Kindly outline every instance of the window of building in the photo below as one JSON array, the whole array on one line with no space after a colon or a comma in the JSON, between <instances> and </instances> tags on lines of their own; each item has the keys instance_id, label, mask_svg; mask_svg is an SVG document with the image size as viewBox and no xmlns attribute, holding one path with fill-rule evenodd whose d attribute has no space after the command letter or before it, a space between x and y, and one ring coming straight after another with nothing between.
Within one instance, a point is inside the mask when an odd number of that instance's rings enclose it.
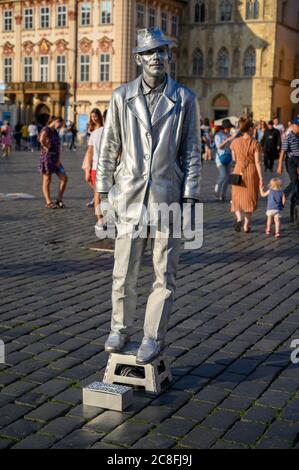
<instances>
[{"instance_id":1,"label":"window of building","mask_svg":"<svg viewBox=\"0 0 299 470\"><path fill-rule=\"evenodd\" d=\"M201 76L203 75L204 67L203 53L202 52L200 49L196 49L193 53L192 60L192 72L193 76Z\"/></svg>"},{"instance_id":2,"label":"window of building","mask_svg":"<svg viewBox=\"0 0 299 470\"><path fill-rule=\"evenodd\" d=\"M246 19L258 19L259 17L259 0L247 0L246 3Z\"/></svg>"},{"instance_id":3,"label":"window of building","mask_svg":"<svg viewBox=\"0 0 299 470\"><path fill-rule=\"evenodd\" d=\"M194 13L194 19L195 23L200 23L205 22L206 14L206 9L205 2L202 0L196 0L195 4Z\"/></svg>"},{"instance_id":4,"label":"window of building","mask_svg":"<svg viewBox=\"0 0 299 470\"><path fill-rule=\"evenodd\" d=\"M145 12L144 5L139 3L137 3L137 23L137 27L142 28L144 27L145 21Z\"/></svg>"},{"instance_id":5,"label":"window of building","mask_svg":"<svg viewBox=\"0 0 299 470\"><path fill-rule=\"evenodd\" d=\"M32 57L24 57L24 81L27 82L32 82L33 80L33 61Z\"/></svg>"},{"instance_id":6,"label":"window of building","mask_svg":"<svg viewBox=\"0 0 299 470\"><path fill-rule=\"evenodd\" d=\"M223 48L219 51L217 59L217 72L220 77L227 77L229 74L229 56L228 51L224 48Z\"/></svg>"},{"instance_id":7,"label":"window of building","mask_svg":"<svg viewBox=\"0 0 299 470\"><path fill-rule=\"evenodd\" d=\"M40 80L43 82L48 82L49 80L49 57L47 56L41 56L40 59Z\"/></svg>"},{"instance_id":8,"label":"window of building","mask_svg":"<svg viewBox=\"0 0 299 470\"><path fill-rule=\"evenodd\" d=\"M232 20L233 2L232 0L221 0L220 3L220 21L230 21Z\"/></svg>"},{"instance_id":9,"label":"window of building","mask_svg":"<svg viewBox=\"0 0 299 470\"><path fill-rule=\"evenodd\" d=\"M287 0L283 0L282 7L282 23L285 23L286 19L287 11L288 4L287 6Z\"/></svg>"},{"instance_id":10,"label":"window of building","mask_svg":"<svg viewBox=\"0 0 299 470\"><path fill-rule=\"evenodd\" d=\"M168 28L168 16L167 12L162 12L161 15L161 28L163 32L163 33L167 34Z\"/></svg>"},{"instance_id":11,"label":"window of building","mask_svg":"<svg viewBox=\"0 0 299 470\"><path fill-rule=\"evenodd\" d=\"M101 54L100 57L100 81L103 82L109 82L110 80L110 54Z\"/></svg>"},{"instance_id":12,"label":"window of building","mask_svg":"<svg viewBox=\"0 0 299 470\"><path fill-rule=\"evenodd\" d=\"M86 3L86 2L81 4L81 26L89 26L91 23L91 7L90 3Z\"/></svg>"},{"instance_id":13,"label":"window of building","mask_svg":"<svg viewBox=\"0 0 299 470\"><path fill-rule=\"evenodd\" d=\"M65 5L58 5L57 8L57 27L66 27L67 25L67 6Z\"/></svg>"},{"instance_id":14,"label":"window of building","mask_svg":"<svg viewBox=\"0 0 299 470\"><path fill-rule=\"evenodd\" d=\"M178 33L178 24L179 20L177 15L172 15L171 30L171 35L175 37L177 37Z\"/></svg>"},{"instance_id":15,"label":"window of building","mask_svg":"<svg viewBox=\"0 0 299 470\"><path fill-rule=\"evenodd\" d=\"M249 47L246 51L244 57L244 75L247 76L254 76L256 72L256 53L254 49L255 48Z\"/></svg>"},{"instance_id":16,"label":"window of building","mask_svg":"<svg viewBox=\"0 0 299 470\"><path fill-rule=\"evenodd\" d=\"M101 23L104 24L111 24L112 20L112 4L111 0L102 0L101 5Z\"/></svg>"},{"instance_id":17,"label":"window of building","mask_svg":"<svg viewBox=\"0 0 299 470\"><path fill-rule=\"evenodd\" d=\"M5 83L10 82L12 82L12 58L4 58L4 81Z\"/></svg>"},{"instance_id":18,"label":"window of building","mask_svg":"<svg viewBox=\"0 0 299 470\"><path fill-rule=\"evenodd\" d=\"M153 8L149 8L149 28L151 28L155 26L156 24L156 10Z\"/></svg>"},{"instance_id":19,"label":"window of building","mask_svg":"<svg viewBox=\"0 0 299 470\"><path fill-rule=\"evenodd\" d=\"M59 82L65 82L66 80L66 57L62 55L61 56L57 56L56 61L56 80Z\"/></svg>"},{"instance_id":20,"label":"window of building","mask_svg":"<svg viewBox=\"0 0 299 470\"><path fill-rule=\"evenodd\" d=\"M12 12L11 10L8 10L4 11L4 22L3 27L4 31L12 31Z\"/></svg>"},{"instance_id":21,"label":"window of building","mask_svg":"<svg viewBox=\"0 0 299 470\"><path fill-rule=\"evenodd\" d=\"M90 76L90 56L88 55L81 55L80 58L80 81L83 82L89 82Z\"/></svg>"},{"instance_id":22,"label":"window of building","mask_svg":"<svg viewBox=\"0 0 299 470\"><path fill-rule=\"evenodd\" d=\"M24 28L27 29L33 29L33 9L31 8L26 8L24 11Z\"/></svg>"},{"instance_id":23,"label":"window of building","mask_svg":"<svg viewBox=\"0 0 299 470\"><path fill-rule=\"evenodd\" d=\"M50 24L50 11L49 7L41 7L40 10L40 27L43 28L49 28Z\"/></svg>"}]
</instances>

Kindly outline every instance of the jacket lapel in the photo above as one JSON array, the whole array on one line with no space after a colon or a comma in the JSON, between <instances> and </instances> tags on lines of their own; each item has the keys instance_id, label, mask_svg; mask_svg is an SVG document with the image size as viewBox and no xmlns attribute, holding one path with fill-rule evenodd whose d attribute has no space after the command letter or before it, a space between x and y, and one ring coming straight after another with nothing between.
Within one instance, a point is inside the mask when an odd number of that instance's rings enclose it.
<instances>
[{"instance_id":1,"label":"jacket lapel","mask_svg":"<svg viewBox=\"0 0 299 470\"><path fill-rule=\"evenodd\" d=\"M151 124L147 107L145 99L141 91L141 86L142 74L137 79L130 83L126 98L126 102L130 110L148 131L152 130L151 129Z\"/></svg>"},{"instance_id":2,"label":"jacket lapel","mask_svg":"<svg viewBox=\"0 0 299 470\"><path fill-rule=\"evenodd\" d=\"M163 95L161 95L150 121L150 118L145 98L141 91L141 86L142 74L136 80L131 83L127 93L126 102L130 110L149 132L155 126L175 107L177 99L177 93L176 91L177 87L176 82L173 81L169 75L167 75L167 83Z\"/></svg>"},{"instance_id":3,"label":"jacket lapel","mask_svg":"<svg viewBox=\"0 0 299 470\"><path fill-rule=\"evenodd\" d=\"M167 79L167 83L164 92L161 96L158 102L151 119L152 125L153 127L157 125L164 117L166 115L173 109L177 101L176 84L168 74Z\"/></svg>"}]
</instances>

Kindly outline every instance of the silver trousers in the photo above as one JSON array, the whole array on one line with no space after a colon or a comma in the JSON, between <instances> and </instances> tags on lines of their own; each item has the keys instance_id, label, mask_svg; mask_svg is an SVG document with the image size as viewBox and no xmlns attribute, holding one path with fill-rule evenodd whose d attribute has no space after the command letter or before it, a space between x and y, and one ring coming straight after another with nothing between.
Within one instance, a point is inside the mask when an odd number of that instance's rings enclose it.
<instances>
[{"instance_id":1,"label":"silver trousers","mask_svg":"<svg viewBox=\"0 0 299 470\"><path fill-rule=\"evenodd\" d=\"M181 239L169 237L163 239L161 232L157 231L155 238L151 238L151 244L152 256L155 278L149 298L147 303L144 324L144 336L152 338L156 340L163 340L166 334L169 317L174 299L176 283L176 277L179 259L181 243ZM130 334L132 325L135 315L137 300L137 282L142 260L147 243L147 239L139 237L135 239L128 236L117 237L115 244L115 261L113 273L112 300L112 311L111 330Z\"/></svg>"}]
</instances>

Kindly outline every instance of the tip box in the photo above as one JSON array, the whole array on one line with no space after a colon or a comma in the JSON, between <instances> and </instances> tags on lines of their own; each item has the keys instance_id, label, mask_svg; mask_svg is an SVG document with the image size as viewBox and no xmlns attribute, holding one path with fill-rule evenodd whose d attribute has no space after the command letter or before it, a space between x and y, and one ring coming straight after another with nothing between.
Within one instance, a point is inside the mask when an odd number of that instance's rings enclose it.
<instances>
[{"instance_id":1,"label":"tip box","mask_svg":"<svg viewBox=\"0 0 299 470\"><path fill-rule=\"evenodd\" d=\"M117 411L122 411L129 407L132 403L133 399L133 388L121 385L111 384L96 381L89 385L83 388L83 404Z\"/></svg>"}]
</instances>

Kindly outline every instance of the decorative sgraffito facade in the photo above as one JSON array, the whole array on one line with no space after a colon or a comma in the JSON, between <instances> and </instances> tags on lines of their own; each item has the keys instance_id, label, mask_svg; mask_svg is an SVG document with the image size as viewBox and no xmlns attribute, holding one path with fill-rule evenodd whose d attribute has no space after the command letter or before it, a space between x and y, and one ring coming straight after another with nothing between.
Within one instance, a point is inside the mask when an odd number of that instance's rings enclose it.
<instances>
[{"instance_id":1,"label":"decorative sgraffito facade","mask_svg":"<svg viewBox=\"0 0 299 470\"><path fill-rule=\"evenodd\" d=\"M226 115L252 115L256 119L269 119L275 112L285 122L299 112L298 104L292 103L290 83L295 78L299 78L299 0L92 0L86 1L64 0L0 0L0 80L6 83L5 105L0 105L0 117L11 115L13 121L44 120L49 114L61 114L68 119L87 115L93 107L99 107L102 111L107 108L113 89L123 83L133 79L138 73L131 51L135 44L136 29L158 25L172 38L175 44L173 52L174 59L169 72L196 92L199 100L203 117L216 118Z\"/></svg>"},{"instance_id":2,"label":"decorative sgraffito facade","mask_svg":"<svg viewBox=\"0 0 299 470\"><path fill-rule=\"evenodd\" d=\"M136 29L157 24L176 42L178 36L179 18L185 2L178 0L93 0L85 1L65 0L44 0L0 1L0 47L1 57L0 80L6 84L6 103L2 107L4 111L10 110L13 121L45 120L48 115L59 114L72 120L81 115L86 116L93 107L99 107L102 111L107 108L113 89L125 82L135 78L137 72L132 55L132 49L135 45Z\"/></svg>"}]
</instances>

